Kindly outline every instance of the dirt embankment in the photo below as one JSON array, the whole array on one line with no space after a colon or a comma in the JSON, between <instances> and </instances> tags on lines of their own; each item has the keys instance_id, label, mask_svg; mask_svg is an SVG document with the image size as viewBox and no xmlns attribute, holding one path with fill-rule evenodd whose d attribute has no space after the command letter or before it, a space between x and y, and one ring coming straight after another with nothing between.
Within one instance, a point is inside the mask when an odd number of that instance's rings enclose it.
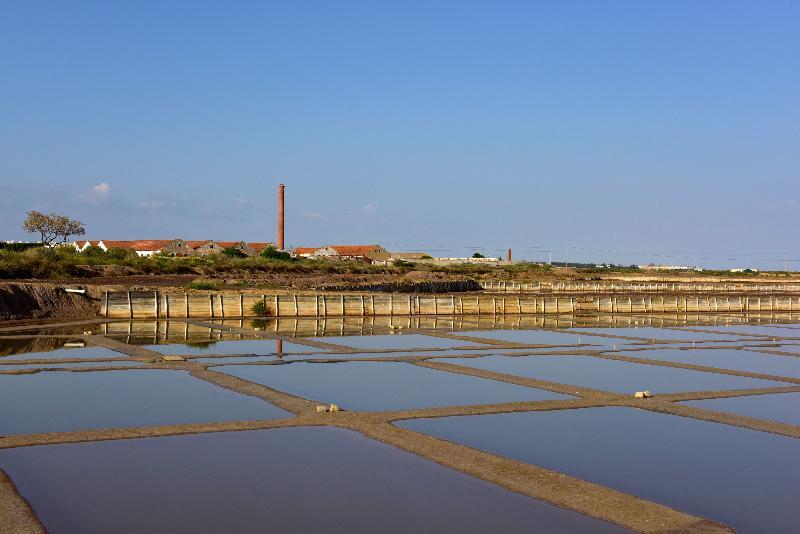
<instances>
[{"instance_id":1,"label":"dirt embankment","mask_svg":"<svg viewBox=\"0 0 800 534\"><path fill-rule=\"evenodd\" d=\"M0 320L9 320L54 317L64 318L83 317L94 317L97 312L97 297L92 295L90 290L85 294L67 293L62 286L50 283L2 283L0 287Z\"/></svg>"}]
</instances>

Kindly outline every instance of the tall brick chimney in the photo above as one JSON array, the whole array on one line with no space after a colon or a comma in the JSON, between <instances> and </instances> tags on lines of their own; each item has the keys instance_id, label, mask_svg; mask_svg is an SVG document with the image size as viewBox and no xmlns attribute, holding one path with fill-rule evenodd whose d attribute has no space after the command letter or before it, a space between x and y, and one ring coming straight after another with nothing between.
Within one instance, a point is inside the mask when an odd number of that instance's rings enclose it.
<instances>
[{"instance_id":1,"label":"tall brick chimney","mask_svg":"<svg viewBox=\"0 0 800 534\"><path fill-rule=\"evenodd\" d=\"M277 248L280 250L284 250L284 207L285 185L281 183L278 188L278 218L277 241Z\"/></svg>"},{"instance_id":2,"label":"tall brick chimney","mask_svg":"<svg viewBox=\"0 0 800 534\"><path fill-rule=\"evenodd\" d=\"M510 247L507 252L507 260L510 264L512 261L512 250Z\"/></svg>"}]
</instances>

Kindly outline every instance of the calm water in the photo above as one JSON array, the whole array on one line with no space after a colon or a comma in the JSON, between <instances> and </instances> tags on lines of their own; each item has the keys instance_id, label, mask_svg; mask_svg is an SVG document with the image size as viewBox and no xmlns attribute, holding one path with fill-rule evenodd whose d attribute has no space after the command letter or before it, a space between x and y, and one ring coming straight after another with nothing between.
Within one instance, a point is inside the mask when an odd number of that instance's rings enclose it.
<instances>
[{"instance_id":1,"label":"calm water","mask_svg":"<svg viewBox=\"0 0 800 534\"><path fill-rule=\"evenodd\" d=\"M331 343L359 349L406 349L429 348L450 348L471 345L468 342L418 334L398 334L394 335L374 335L356 336L326 337L311 338L317 341Z\"/></svg>"},{"instance_id":2,"label":"calm water","mask_svg":"<svg viewBox=\"0 0 800 534\"><path fill-rule=\"evenodd\" d=\"M800 426L800 393L784 393L780 394L759 395L721 399L702 400L685 402L684 404L716 411L727 412L794 425Z\"/></svg>"},{"instance_id":3,"label":"calm water","mask_svg":"<svg viewBox=\"0 0 800 534\"><path fill-rule=\"evenodd\" d=\"M572 475L649 499L698 515L727 523L744 532L795 533L800 519L798 496L800 492L800 440L724 425L628 408L609 407L551 412L535 412L403 421L401 426Z\"/></svg>"},{"instance_id":4,"label":"calm water","mask_svg":"<svg viewBox=\"0 0 800 534\"><path fill-rule=\"evenodd\" d=\"M36 364L0 365L0 371L18 370L23 369L51 368L55 369L60 368L91 368L110 367L133 366L143 365L140 362L129 360L123 361L96 361L76 363L56 363Z\"/></svg>"},{"instance_id":5,"label":"calm water","mask_svg":"<svg viewBox=\"0 0 800 534\"><path fill-rule=\"evenodd\" d=\"M692 332L680 330L673 330L651 327L626 327L624 328L578 328L570 329L576 332L589 332L610 335L615 335L644 338L650 340L660 340L703 341L709 341L713 340L728 341L736 340L738 336L732 335L720 334L701 332Z\"/></svg>"},{"instance_id":6,"label":"calm water","mask_svg":"<svg viewBox=\"0 0 800 534\"><path fill-rule=\"evenodd\" d=\"M625 344L631 343L631 340L617 339L611 339L598 336L592 336L543 330L492 330L494 331L466 332L460 334L471 337L478 337L495 340L508 341L518 343L534 345L534 344L549 345L565 345L588 344L596 345Z\"/></svg>"},{"instance_id":7,"label":"calm water","mask_svg":"<svg viewBox=\"0 0 800 534\"><path fill-rule=\"evenodd\" d=\"M488 356L483 358L461 359L433 360L520 376L622 393L631 393L642 390L651 390L654 394L677 392L733 389L744 389L788 386L786 383L681 369L600 359L586 356L528 356L522 357Z\"/></svg>"},{"instance_id":8,"label":"calm water","mask_svg":"<svg viewBox=\"0 0 800 534\"><path fill-rule=\"evenodd\" d=\"M28 375L1 375L0 383L0 434L14 434L188 423L281 418L289 414L259 399L238 394L194 378L184 371L154 370L130 370L77 373L44 372Z\"/></svg>"},{"instance_id":9,"label":"calm water","mask_svg":"<svg viewBox=\"0 0 800 534\"><path fill-rule=\"evenodd\" d=\"M67 348L62 347L51 351L33 352L22 352L11 355L0 357L0 360L43 359L56 359L60 358L83 359L115 358L124 357L124 354L102 347L89 347ZM3 340L0 340L1 345Z\"/></svg>"},{"instance_id":10,"label":"calm water","mask_svg":"<svg viewBox=\"0 0 800 534\"><path fill-rule=\"evenodd\" d=\"M345 430L330 428L293 428L36 447L0 451L0 468L7 471L49 532L90 534L159 532L182 533L314 533L440 533L619 532L618 527L510 492Z\"/></svg>"},{"instance_id":11,"label":"calm water","mask_svg":"<svg viewBox=\"0 0 800 534\"><path fill-rule=\"evenodd\" d=\"M385 362L345 362L332 364L298 363L275 366L241 366L219 367L215 369L241 378L309 399L338 404L347 409L363 411L377 411L449 406L558 399L570 397L537 389L424 368L405 363Z\"/></svg>"},{"instance_id":12,"label":"calm water","mask_svg":"<svg viewBox=\"0 0 800 534\"><path fill-rule=\"evenodd\" d=\"M169 344L149 345L144 348L168 355L193 355L216 354L240 354L271 355L277 352L279 348L278 342L274 340L231 340L227 341L198 342L187 344L179 343ZM282 351L288 353L326 352L322 349L283 341L282 346Z\"/></svg>"},{"instance_id":13,"label":"calm water","mask_svg":"<svg viewBox=\"0 0 800 534\"><path fill-rule=\"evenodd\" d=\"M669 348L624 352L619 353L623 355L638 358L660 360L681 363L686 363L748 372L800 378L800 359L792 356L780 356L742 350L728 349L698 349L678 350Z\"/></svg>"},{"instance_id":14,"label":"calm water","mask_svg":"<svg viewBox=\"0 0 800 534\"><path fill-rule=\"evenodd\" d=\"M800 338L797 332L793 332L788 329L781 329L770 326L760 325L728 325L722 326L718 325L716 326L697 326L687 327L692 330L703 331L716 331L725 332L732 335L736 335L739 333L771 337L793 337Z\"/></svg>"}]
</instances>

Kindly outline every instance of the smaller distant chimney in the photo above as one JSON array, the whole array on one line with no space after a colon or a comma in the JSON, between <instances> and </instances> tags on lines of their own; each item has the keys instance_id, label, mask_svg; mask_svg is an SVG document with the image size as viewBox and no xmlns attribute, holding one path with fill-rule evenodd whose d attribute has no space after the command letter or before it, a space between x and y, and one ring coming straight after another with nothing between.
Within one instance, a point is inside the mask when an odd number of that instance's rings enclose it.
<instances>
[{"instance_id":1,"label":"smaller distant chimney","mask_svg":"<svg viewBox=\"0 0 800 534\"><path fill-rule=\"evenodd\" d=\"M510 247L507 252L507 260L510 264L512 261L512 250Z\"/></svg>"},{"instance_id":2,"label":"smaller distant chimney","mask_svg":"<svg viewBox=\"0 0 800 534\"><path fill-rule=\"evenodd\" d=\"M281 183L278 188L278 215L277 248L280 250L284 250L284 205L285 185Z\"/></svg>"}]
</instances>

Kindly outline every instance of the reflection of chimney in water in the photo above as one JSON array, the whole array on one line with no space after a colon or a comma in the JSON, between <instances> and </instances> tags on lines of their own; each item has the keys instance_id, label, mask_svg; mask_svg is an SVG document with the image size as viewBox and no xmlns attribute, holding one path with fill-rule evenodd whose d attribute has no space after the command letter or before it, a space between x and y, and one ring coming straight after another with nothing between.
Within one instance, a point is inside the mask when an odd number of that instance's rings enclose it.
<instances>
[{"instance_id":1,"label":"reflection of chimney in water","mask_svg":"<svg viewBox=\"0 0 800 534\"><path fill-rule=\"evenodd\" d=\"M283 352L283 342L281 339L277 339L276 342L276 356L280 359L282 358Z\"/></svg>"}]
</instances>

